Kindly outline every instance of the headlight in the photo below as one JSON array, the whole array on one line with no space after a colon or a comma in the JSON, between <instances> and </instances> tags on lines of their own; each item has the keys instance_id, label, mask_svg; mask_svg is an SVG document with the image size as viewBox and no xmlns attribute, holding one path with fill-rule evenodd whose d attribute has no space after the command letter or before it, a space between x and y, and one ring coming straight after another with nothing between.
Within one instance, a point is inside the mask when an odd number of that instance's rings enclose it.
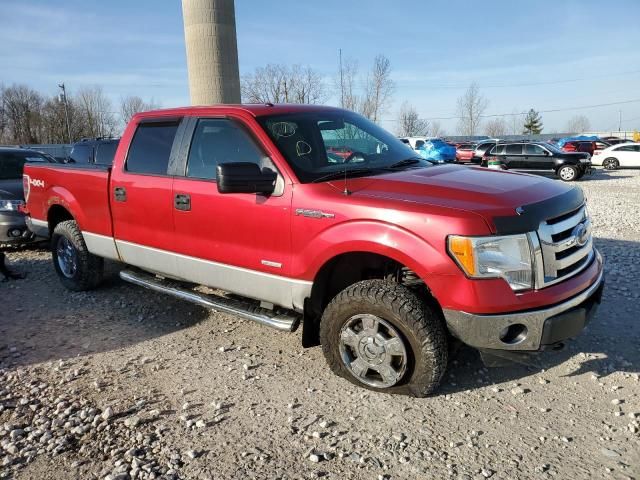
<instances>
[{"instance_id":1,"label":"headlight","mask_svg":"<svg viewBox=\"0 0 640 480\"><path fill-rule=\"evenodd\" d=\"M460 267L471 278L504 278L513 290L521 290L533 288L533 277L532 258L528 238L526 234L521 235L477 237L448 236L448 250Z\"/></svg>"},{"instance_id":2,"label":"headlight","mask_svg":"<svg viewBox=\"0 0 640 480\"><path fill-rule=\"evenodd\" d=\"M25 204L24 201L20 200L0 200L0 211L18 211L19 208Z\"/></svg>"}]
</instances>

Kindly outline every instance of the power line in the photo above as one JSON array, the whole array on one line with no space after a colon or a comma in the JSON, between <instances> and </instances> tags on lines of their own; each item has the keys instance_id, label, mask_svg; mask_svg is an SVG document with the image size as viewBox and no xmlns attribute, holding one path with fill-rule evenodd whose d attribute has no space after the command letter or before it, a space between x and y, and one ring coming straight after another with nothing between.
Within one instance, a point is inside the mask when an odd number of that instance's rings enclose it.
<instances>
[{"instance_id":1,"label":"power line","mask_svg":"<svg viewBox=\"0 0 640 480\"><path fill-rule=\"evenodd\" d=\"M508 84L478 85L479 88L509 88L524 87L546 85L552 85L577 82L587 80L606 78L628 75L636 74L640 73L640 70L634 70L630 71L608 74L594 75L590 75L587 77L581 77L561 80L525 83ZM468 88L469 84L442 84L440 85L422 85L423 88L436 89L464 89Z\"/></svg>"},{"instance_id":2,"label":"power line","mask_svg":"<svg viewBox=\"0 0 640 480\"><path fill-rule=\"evenodd\" d=\"M634 103L640 103L640 99L632 99L634 100L629 100L599 104L560 108L556 109L538 110L538 113L550 113L586 109L595 108ZM484 115L480 115L481 118L486 118L512 116L525 115L529 112L511 112L513 113L490 114ZM460 116L448 116L444 117L420 117L426 120L450 120L464 118Z\"/></svg>"}]
</instances>

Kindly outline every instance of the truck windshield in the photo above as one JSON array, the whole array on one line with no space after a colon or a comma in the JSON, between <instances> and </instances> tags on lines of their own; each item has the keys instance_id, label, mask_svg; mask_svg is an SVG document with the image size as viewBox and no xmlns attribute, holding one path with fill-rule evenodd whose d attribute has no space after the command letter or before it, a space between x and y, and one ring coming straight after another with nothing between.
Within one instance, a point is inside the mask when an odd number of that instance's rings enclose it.
<instances>
[{"instance_id":1,"label":"truck windshield","mask_svg":"<svg viewBox=\"0 0 640 480\"><path fill-rule=\"evenodd\" d=\"M293 169L301 182L306 183L332 179L338 172L352 176L374 175L387 172L392 169L426 167L433 164L418 156L410 147L388 132L358 114L344 111L305 112L258 117L259 122Z\"/></svg>"}]
</instances>

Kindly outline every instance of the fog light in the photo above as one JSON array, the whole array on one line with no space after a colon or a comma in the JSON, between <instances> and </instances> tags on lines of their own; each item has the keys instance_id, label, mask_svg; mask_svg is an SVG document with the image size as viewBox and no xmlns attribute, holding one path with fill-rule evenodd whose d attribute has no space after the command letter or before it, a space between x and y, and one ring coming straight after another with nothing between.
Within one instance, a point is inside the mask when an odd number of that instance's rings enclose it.
<instances>
[{"instance_id":1,"label":"fog light","mask_svg":"<svg viewBox=\"0 0 640 480\"><path fill-rule=\"evenodd\" d=\"M500 340L505 344L514 345L520 343L525 340L527 335L528 331L526 326L522 324L513 324L504 328L501 332L499 336Z\"/></svg>"}]
</instances>

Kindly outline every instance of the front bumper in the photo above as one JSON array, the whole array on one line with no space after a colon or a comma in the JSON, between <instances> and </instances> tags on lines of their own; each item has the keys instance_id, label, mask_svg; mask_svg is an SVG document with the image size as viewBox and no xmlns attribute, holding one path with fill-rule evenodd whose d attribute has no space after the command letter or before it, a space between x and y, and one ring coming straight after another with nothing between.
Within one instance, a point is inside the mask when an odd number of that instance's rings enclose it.
<instances>
[{"instance_id":1,"label":"front bumper","mask_svg":"<svg viewBox=\"0 0 640 480\"><path fill-rule=\"evenodd\" d=\"M0 212L0 244L22 244L31 241L34 237L33 233L28 228L25 221L25 215L21 213L12 211L6 212Z\"/></svg>"},{"instance_id":2,"label":"front bumper","mask_svg":"<svg viewBox=\"0 0 640 480\"><path fill-rule=\"evenodd\" d=\"M601 299L604 286L604 270L601 270L595 282L582 292L563 302L546 308L505 314L475 314L447 309L443 311L449 331L457 338L467 345L480 349L523 351L536 351L578 335L595 314Z\"/></svg>"}]
</instances>

